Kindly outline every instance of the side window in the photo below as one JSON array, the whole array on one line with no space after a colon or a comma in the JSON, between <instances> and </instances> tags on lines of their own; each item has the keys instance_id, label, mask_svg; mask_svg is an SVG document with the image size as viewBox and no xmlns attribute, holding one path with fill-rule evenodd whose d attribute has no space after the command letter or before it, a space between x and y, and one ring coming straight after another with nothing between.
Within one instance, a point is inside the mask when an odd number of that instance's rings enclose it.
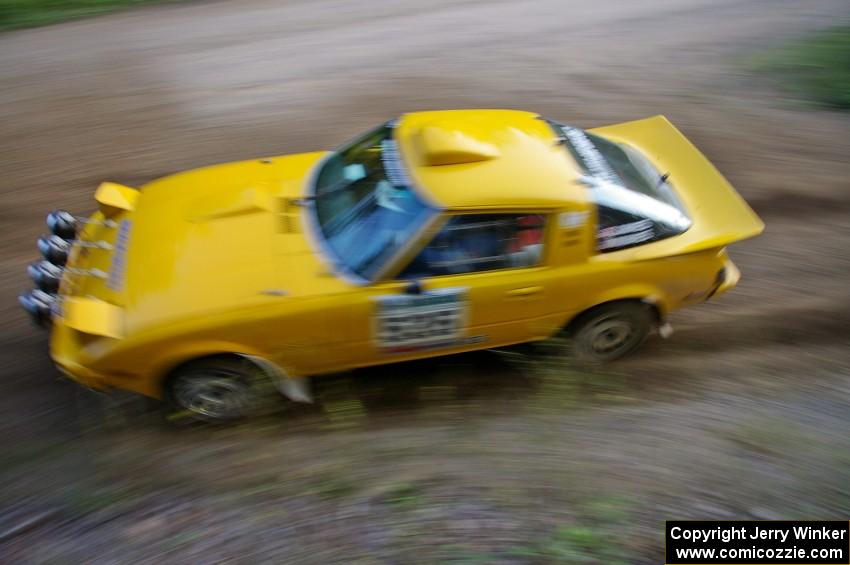
<instances>
[{"instance_id":1,"label":"side window","mask_svg":"<svg viewBox=\"0 0 850 565\"><path fill-rule=\"evenodd\" d=\"M598 221L596 237L597 249L600 253L611 252L659 240L680 233L669 225L629 211L610 206L598 205Z\"/></svg>"},{"instance_id":2,"label":"side window","mask_svg":"<svg viewBox=\"0 0 850 565\"><path fill-rule=\"evenodd\" d=\"M539 264L542 259L545 216L540 214L477 214L451 217L435 237L404 270L399 276L406 279L467 273L501 269L531 267Z\"/></svg>"},{"instance_id":3,"label":"side window","mask_svg":"<svg viewBox=\"0 0 850 565\"><path fill-rule=\"evenodd\" d=\"M596 237L597 249L602 253L626 248L645 243L655 238L654 226L652 221L616 208L604 206L598 206L598 221Z\"/></svg>"}]
</instances>

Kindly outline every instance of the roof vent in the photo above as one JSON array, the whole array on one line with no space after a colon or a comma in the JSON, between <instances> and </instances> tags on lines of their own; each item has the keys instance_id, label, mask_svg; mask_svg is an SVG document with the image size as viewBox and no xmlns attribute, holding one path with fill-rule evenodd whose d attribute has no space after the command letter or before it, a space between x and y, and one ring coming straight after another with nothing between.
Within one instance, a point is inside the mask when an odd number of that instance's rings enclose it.
<instances>
[{"instance_id":1,"label":"roof vent","mask_svg":"<svg viewBox=\"0 0 850 565\"><path fill-rule=\"evenodd\" d=\"M459 164L478 162L495 158L499 156L499 151L495 146L478 140L456 129L449 129L437 126L426 126L419 131L416 137L416 144L425 164L431 166Z\"/></svg>"}]
</instances>

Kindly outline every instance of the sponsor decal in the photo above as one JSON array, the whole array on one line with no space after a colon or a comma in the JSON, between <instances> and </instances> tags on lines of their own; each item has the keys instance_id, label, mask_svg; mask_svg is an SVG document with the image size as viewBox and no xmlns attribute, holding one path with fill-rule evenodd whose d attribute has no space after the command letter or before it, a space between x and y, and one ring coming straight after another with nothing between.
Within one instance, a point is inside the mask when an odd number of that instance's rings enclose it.
<instances>
[{"instance_id":1,"label":"sponsor decal","mask_svg":"<svg viewBox=\"0 0 850 565\"><path fill-rule=\"evenodd\" d=\"M587 212L563 212L558 215L558 224L560 228L574 228L583 225L586 221L588 215Z\"/></svg>"},{"instance_id":2,"label":"sponsor decal","mask_svg":"<svg viewBox=\"0 0 850 565\"><path fill-rule=\"evenodd\" d=\"M465 288L457 287L423 292L422 294L388 295L376 297L374 339L379 349L386 353L400 353L473 344L485 341L486 336L464 336L468 312L468 304Z\"/></svg>"},{"instance_id":3,"label":"sponsor decal","mask_svg":"<svg viewBox=\"0 0 850 565\"><path fill-rule=\"evenodd\" d=\"M129 235L131 227L131 221L125 219L120 222L115 242L111 266L107 283L108 288L116 292L120 291L123 287L126 268L126 254L129 243Z\"/></svg>"},{"instance_id":4,"label":"sponsor decal","mask_svg":"<svg viewBox=\"0 0 850 565\"><path fill-rule=\"evenodd\" d=\"M597 233L598 242L597 245L600 250L627 246L653 239L654 235L654 228L651 220L646 219L638 221L600 229Z\"/></svg>"},{"instance_id":5,"label":"sponsor decal","mask_svg":"<svg viewBox=\"0 0 850 565\"><path fill-rule=\"evenodd\" d=\"M585 166L592 177L604 180L614 184L621 185L621 180L601 153L583 131L579 129L563 126L562 130L567 139L572 145L583 161Z\"/></svg>"},{"instance_id":6,"label":"sponsor decal","mask_svg":"<svg viewBox=\"0 0 850 565\"><path fill-rule=\"evenodd\" d=\"M412 186L406 172L398 150L397 143L391 139L386 139L382 141L382 152L381 156L387 178L394 187L403 188Z\"/></svg>"}]
</instances>

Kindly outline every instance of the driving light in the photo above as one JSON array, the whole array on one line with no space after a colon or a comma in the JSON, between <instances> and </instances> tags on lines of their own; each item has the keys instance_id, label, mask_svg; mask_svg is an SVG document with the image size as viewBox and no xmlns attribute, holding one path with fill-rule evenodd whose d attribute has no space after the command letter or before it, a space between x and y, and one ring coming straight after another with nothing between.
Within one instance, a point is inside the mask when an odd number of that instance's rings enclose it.
<instances>
[{"instance_id":1,"label":"driving light","mask_svg":"<svg viewBox=\"0 0 850 565\"><path fill-rule=\"evenodd\" d=\"M65 265L71 246L71 242L62 238L54 234L55 235L43 236L38 239L38 248L41 253L47 260L55 265Z\"/></svg>"},{"instance_id":2,"label":"driving light","mask_svg":"<svg viewBox=\"0 0 850 565\"><path fill-rule=\"evenodd\" d=\"M28 313L35 324L42 327L50 323L52 307L56 302L56 295L50 294L38 289L29 292L21 294L18 299L20 304Z\"/></svg>"},{"instance_id":3,"label":"driving light","mask_svg":"<svg viewBox=\"0 0 850 565\"><path fill-rule=\"evenodd\" d=\"M39 289L48 293L57 293L62 276L62 268L46 260L43 260L29 265L27 269L28 274L35 284Z\"/></svg>"},{"instance_id":4,"label":"driving light","mask_svg":"<svg viewBox=\"0 0 850 565\"><path fill-rule=\"evenodd\" d=\"M78 221L70 212L63 210L57 210L47 214L46 222L48 227L53 234L65 239L74 239L78 226Z\"/></svg>"}]
</instances>

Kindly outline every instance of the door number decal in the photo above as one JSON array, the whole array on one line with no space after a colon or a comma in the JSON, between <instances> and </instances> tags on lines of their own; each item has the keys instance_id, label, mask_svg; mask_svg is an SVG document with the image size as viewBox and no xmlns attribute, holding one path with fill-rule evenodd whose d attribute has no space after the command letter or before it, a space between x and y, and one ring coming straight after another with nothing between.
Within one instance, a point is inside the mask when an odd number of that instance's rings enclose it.
<instances>
[{"instance_id":1,"label":"door number decal","mask_svg":"<svg viewBox=\"0 0 850 565\"><path fill-rule=\"evenodd\" d=\"M420 294L386 295L375 297L374 339L378 348L386 353L400 353L468 344L483 341L482 336L476 339L464 337L468 316L467 288L455 287L424 292Z\"/></svg>"}]
</instances>

